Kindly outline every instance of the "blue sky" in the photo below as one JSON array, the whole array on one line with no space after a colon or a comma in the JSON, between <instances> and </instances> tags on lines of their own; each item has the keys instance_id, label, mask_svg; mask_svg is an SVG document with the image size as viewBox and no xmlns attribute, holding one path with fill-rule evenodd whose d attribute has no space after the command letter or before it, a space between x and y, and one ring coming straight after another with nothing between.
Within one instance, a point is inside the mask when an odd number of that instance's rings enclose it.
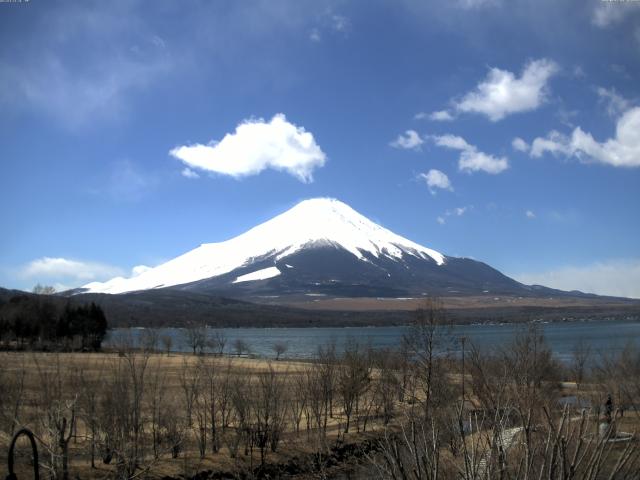
<instances>
[{"instance_id":1,"label":"blue sky","mask_svg":"<svg viewBox=\"0 0 640 480\"><path fill-rule=\"evenodd\" d=\"M155 265L204 243L228 239L306 198L333 196L397 233L447 254L477 258L523 281L604 293L640 296L640 2L483 0L260 1L248 2L65 2L35 0L0 5L0 286L29 289L37 282L71 287L130 273L135 266Z\"/></svg>"}]
</instances>

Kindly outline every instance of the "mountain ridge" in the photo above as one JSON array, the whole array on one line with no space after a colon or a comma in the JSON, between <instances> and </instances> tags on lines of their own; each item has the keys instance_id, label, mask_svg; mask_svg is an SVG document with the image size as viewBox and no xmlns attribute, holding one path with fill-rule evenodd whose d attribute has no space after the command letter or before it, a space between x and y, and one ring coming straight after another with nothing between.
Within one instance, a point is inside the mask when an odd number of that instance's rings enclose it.
<instances>
[{"instance_id":1,"label":"mountain ridge","mask_svg":"<svg viewBox=\"0 0 640 480\"><path fill-rule=\"evenodd\" d=\"M204 244L169 261L129 278L118 277L102 283L96 281L69 293L118 294L167 289L233 298L262 303L265 297L283 303L298 297L397 298L439 296L509 295L519 297L565 296L587 298L592 296L581 292L566 292L541 286L525 285L505 275L485 263L469 258L448 256L403 237L375 223L335 198L316 198L302 201L290 209L226 241Z\"/></svg>"},{"instance_id":2,"label":"mountain ridge","mask_svg":"<svg viewBox=\"0 0 640 480\"><path fill-rule=\"evenodd\" d=\"M433 261L439 266L445 263L445 256L441 253L408 240L373 222L338 200L330 198L316 198L303 201L285 212L227 241L204 244L171 260L131 278L118 277L105 282L92 282L82 287L85 293L123 293L131 291L168 287L190 283L224 275L236 269L244 268L268 258L275 263L302 250L329 245L337 245L365 263L372 256L376 258L385 257L398 260L406 255ZM283 272L279 269L277 274L272 270L273 277Z\"/></svg>"}]
</instances>

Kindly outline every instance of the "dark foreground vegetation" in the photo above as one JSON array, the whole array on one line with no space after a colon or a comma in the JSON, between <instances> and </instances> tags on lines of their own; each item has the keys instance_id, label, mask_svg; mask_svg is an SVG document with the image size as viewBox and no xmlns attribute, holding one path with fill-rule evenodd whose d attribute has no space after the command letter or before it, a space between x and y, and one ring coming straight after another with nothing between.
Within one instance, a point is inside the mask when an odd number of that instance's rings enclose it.
<instances>
[{"instance_id":1,"label":"dark foreground vegetation","mask_svg":"<svg viewBox=\"0 0 640 480\"><path fill-rule=\"evenodd\" d=\"M170 341L147 334L138 346L124 339L112 353L8 352L0 353L0 460L5 466L7 446L12 434L24 425L35 432L43 477L64 480L72 478L286 478L292 476L329 479L346 463L357 462L365 478L422 479L607 479L639 478L640 446L632 435L640 424L640 351L631 347L616 355L597 354L579 344L569 365L558 365L538 328L527 324L510 343L497 350L481 351L463 339L449 336L444 312L435 299L414 314L414 325L405 342L395 350L375 350L351 340L342 352L330 344L318 350L312 362L271 361L243 358L247 345L228 345L220 333L204 339L199 329L186 330L185 341L194 354L172 355ZM19 443L18 478L31 478L26 443ZM464 352L462 356L437 354L448 346ZM275 358L286 352L274 344Z\"/></svg>"},{"instance_id":2,"label":"dark foreground vegetation","mask_svg":"<svg viewBox=\"0 0 640 480\"><path fill-rule=\"evenodd\" d=\"M308 301L305 308L275 304L253 303L261 299L253 298L245 300L220 296L214 292L200 293L174 288L162 288L116 295L100 294L78 294L71 296L61 293L48 296L60 309L66 305L77 306L94 303L102 309L107 317L111 328L142 327L154 328L163 327L183 327L193 324L206 324L211 327L326 327L407 325L413 322L413 308L400 310L368 308L364 311L356 309L323 309L322 304ZM549 299L539 298L539 305L518 305L507 300L492 306L478 306L473 302L465 307L451 306L447 308L448 317L455 323L486 323L517 322L524 323L536 320L558 321L611 318L616 319L640 318L640 300L604 297L586 298L579 297L573 305L554 305ZM31 293L8 290L0 288L0 308L14 297L35 295Z\"/></svg>"},{"instance_id":3,"label":"dark foreground vegetation","mask_svg":"<svg viewBox=\"0 0 640 480\"><path fill-rule=\"evenodd\" d=\"M102 308L94 303L73 305L69 302L51 295L49 291L37 294L20 294L9 297L5 302L0 302L0 348L20 350L29 349L33 350L98 351L107 333L107 320Z\"/></svg>"}]
</instances>

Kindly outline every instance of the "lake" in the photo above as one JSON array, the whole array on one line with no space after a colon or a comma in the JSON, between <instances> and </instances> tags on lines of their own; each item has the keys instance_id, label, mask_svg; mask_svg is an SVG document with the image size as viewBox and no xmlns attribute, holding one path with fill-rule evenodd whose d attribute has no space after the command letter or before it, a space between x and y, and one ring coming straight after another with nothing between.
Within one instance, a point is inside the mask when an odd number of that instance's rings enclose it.
<instances>
[{"instance_id":1,"label":"lake","mask_svg":"<svg viewBox=\"0 0 640 480\"><path fill-rule=\"evenodd\" d=\"M274 357L273 346L276 342L283 342L288 347L284 357L296 359L311 358L319 346L335 342L339 351L350 338L377 348L392 348L399 345L403 337L410 331L410 327L387 327L304 328L232 328L216 329L223 332L227 340L225 351L231 352L233 341L240 338L249 345L252 355L259 357ZM546 323L540 325L548 343L558 359L562 361L569 360L577 343L581 341L589 345L593 353L620 351L629 341L640 347L640 321L627 320L591 320L585 321ZM447 348L454 352L460 348L458 339L464 337L480 347L498 347L511 341L516 333L527 326L520 324L479 324L475 325L462 325L450 327L449 334L452 340ZM172 351L190 351L185 339L185 330L177 328L162 328L156 330L159 336L170 335L173 340ZM134 344L141 336L144 329L115 329L110 332L106 345L113 345L124 335L130 335ZM208 329L211 333L215 329Z\"/></svg>"}]
</instances>

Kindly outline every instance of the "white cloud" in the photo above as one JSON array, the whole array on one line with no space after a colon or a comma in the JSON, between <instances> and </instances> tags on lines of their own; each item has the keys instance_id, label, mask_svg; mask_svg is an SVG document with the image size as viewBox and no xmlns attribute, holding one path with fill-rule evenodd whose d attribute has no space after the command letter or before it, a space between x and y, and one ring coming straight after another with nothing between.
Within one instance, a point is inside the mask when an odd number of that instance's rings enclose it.
<instances>
[{"instance_id":1,"label":"white cloud","mask_svg":"<svg viewBox=\"0 0 640 480\"><path fill-rule=\"evenodd\" d=\"M530 155L535 158L539 158L546 152L552 153L554 156L563 155L567 156L571 155L571 151L568 145L568 140L566 136L555 130L551 130L548 134L546 138L538 137L533 140L530 151Z\"/></svg>"},{"instance_id":2,"label":"white cloud","mask_svg":"<svg viewBox=\"0 0 640 480\"><path fill-rule=\"evenodd\" d=\"M419 150L424 141L416 131L412 130L407 130L404 134L400 134L395 140L390 143L390 146L401 149L408 149Z\"/></svg>"},{"instance_id":3,"label":"white cloud","mask_svg":"<svg viewBox=\"0 0 640 480\"><path fill-rule=\"evenodd\" d=\"M470 150L476 148L466 142L466 140L459 136L447 134L442 136L434 136L432 137L436 145L452 149L461 150Z\"/></svg>"},{"instance_id":4,"label":"white cloud","mask_svg":"<svg viewBox=\"0 0 640 480\"><path fill-rule=\"evenodd\" d=\"M317 28L313 28L310 33L309 35L309 39L314 42L320 42L321 40L321 36L319 31Z\"/></svg>"},{"instance_id":5,"label":"white cloud","mask_svg":"<svg viewBox=\"0 0 640 480\"><path fill-rule=\"evenodd\" d=\"M438 216L436 220L440 225L442 225L446 223L445 219L442 216Z\"/></svg>"},{"instance_id":6,"label":"white cloud","mask_svg":"<svg viewBox=\"0 0 640 480\"><path fill-rule=\"evenodd\" d=\"M199 174L196 172L187 167L186 167L181 171L181 175L187 178L194 179L195 179L199 178Z\"/></svg>"},{"instance_id":7,"label":"white cloud","mask_svg":"<svg viewBox=\"0 0 640 480\"><path fill-rule=\"evenodd\" d=\"M476 9L487 7L497 6L501 2L498 0L457 0L456 5L460 8L467 10Z\"/></svg>"},{"instance_id":8,"label":"white cloud","mask_svg":"<svg viewBox=\"0 0 640 480\"><path fill-rule=\"evenodd\" d=\"M461 151L458 163L458 170L469 173L481 171L492 174L498 174L509 168L508 159L505 157L498 157L479 151L476 146L470 144L461 137L448 134L441 136L431 136L436 145L443 147Z\"/></svg>"},{"instance_id":9,"label":"white cloud","mask_svg":"<svg viewBox=\"0 0 640 480\"><path fill-rule=\"evenodd\" d=\"M477 171L483 171L492 174L499 174L508 168L508 161L506 157L502 157L498 158L473 149L473 150L462 151L459 161L459 169L469 173Z\"/></svg>"},{"instance_id":10,"label":"white cloud","mask_svg":"<svg viewBox=\"0 0 640 480\"><path fill-rule=\"evenodd\" d=\"M454 120L454 117L449 110L441 110L439 111L435 111L428 115L428 119L435 121L450 121Z\"/></svg>"},{"instance_id":11,"label":"white cloud","mask_svg":"<svg viewBox=\"0 0 640 480\"><path fill-rule=\"evenodd\" d=\"M132 268L131 275L133 277L138 276L152 269L154 267L150 267L145 265L137 265Z\"/></svg>"},{"instance_id":12,"label":"white cloud","mask_svg":"<svg viewBox=\"0 0 640 480\"><path fill-rule=\"evenodd\" d=\"M280 113L267 122L262 119L248 119L239 124L234 133L226 134L222 140L205 145L199 144L176 147L168 153L185 163L188 167L213 172L238 178L258 174L268 168L285 171L305 183L313 181L312 170L322 167L326 160L326 156L310 132L287 121L285 115Z\"/></svg>"},{"instance_id":13,"label":"white cloud","mask_svg":"<svg viewBox=\"0 0 640 480\"><path fill-rule=\"evenodd\" d=\"M459 100L454 102L454 107L458 112L471 113L477 113L485 115L492 121L496 122L511 114L535 110L545 102L547 97L547 82L559 69L556 63L547 59L539 59L526 64L520 77L516 77L514 73L496 68L491 69L486 79L479 84L474 91L468 92Z\"/></svg>"},{"instance_id":14,"label":"white cloud","mask_svg":"<svg viewBox=\"0 0 640 480\"><path fill-rule=\"evenodd\" d=\"M601 102L605 104L607 113L612 117L617 117L631 107L630 102L617 93L614 88L608 89L599 86L597 93Z\"/></svg>"},{"instance_id":15,"label":"white cloud","mask_svg":"<svg viewBox=\"0 0 640 480\"><path fill-rule=\"evenodd\" d=\"M631 1L619 1L600 0L596 4L592 13L592 23L598 27L602 28L606 28L614 24L621 22L628 15L630 11L638 7L637 2Z\"/></svg>"},{"instance_id":16,"label":"white cloud","mask_svg":"<svg viewBox=\"0 0 640 480\"><path fill-rule=\"evenodd\" d=\"M527 210L525 213L526 218L531 219L537 218L536 217L535 213L531 210Z\"/></svg>"},{"instance_id":17,"label":"white cloud","mask_svg":"<svg viewBox=\"0 0 640 480\"><path fill-rule=\"evenodd\" d=\"M640 259L630 260L610 260L583 266L566 266L545 272L525 273L510 275L515 279L526 284L536 284L564 290L579 290L584 292L605 295L640 298Z\"/></svg>"},{"instance_id":18,"label":"white cloud","mask_svg":"<svg viewBox=\"0 0 640 480\"><path fill-rule=\"evenodd\" d=\"M584 163L600 163L617 167L640 167L640 107L635 107L625 112L617 121L615 137L602 142L596 141L590 133L585 132L579 127L575 127L570 138L555 131L550 132L546 138L539 137L532 141L531 157L539 157L548 152L557 156L562 155L568 157L574 156Z\"/></svg>"},{"instance_id":19,"label":"white cloud","mask_svg":"<svg viewBox=\"0 0 640 480\"><path fill-rule=\"evenodd\" d=\"M519 137L515 137L512 142L512 146L514 150L522 152L526 152L529 150L529 146L523 139Z\"/></svg>"},{"instance_id":20,"label":"white cloud","mask_svg":"<svg viewBox=\"0 0 640 480\"><path fill-rule=\"evenodd\" d=\"M439 170L435 169L430 169L426 174L424 173L419 174L419 178L421 178L425 180L431 194L435 195L438 188L446 190L453 191L453 188L449 179L447 175L443 172Z\"/></svg>"},{"instance_id":21,"label":"white cloud","mask_svg":"<svg viewBox=\"0 0 640 480\"><path fill-rule=\"evenodd\" d=\"M78 286L89 281L102 280L122 275L122 270L117 267L97 262L75 260L58 257L44 257L33 260L19 269L18 275L26 281L32 281L35 283Z\"/></svg>"}]
</instances>

